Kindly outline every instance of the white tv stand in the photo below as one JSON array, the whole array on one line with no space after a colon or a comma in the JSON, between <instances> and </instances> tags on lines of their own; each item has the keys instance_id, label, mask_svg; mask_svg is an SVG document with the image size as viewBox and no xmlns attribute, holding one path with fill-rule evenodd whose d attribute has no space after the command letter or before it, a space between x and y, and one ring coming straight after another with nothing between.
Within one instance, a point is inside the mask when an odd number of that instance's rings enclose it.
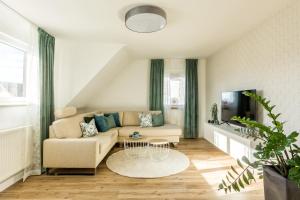
<instances>
[{"instance_id":1,"label":"white tv stand","mask_svg":"<svg viewBox=\"0 0 300 200\"><path fill-rule=\"evenodd\" d=\"M227 124L217 125L206 123L205 122L204 133L204 138L221 150L235 158L240 158L243 156L247 156L250 160L254 160L253 155L254 150L255 152L255 147L258 142L259 141L254 141L253 138L247 138L244 133L242 133L234 129L241 128L236 126Z\"/></svg>"}]
</instances>

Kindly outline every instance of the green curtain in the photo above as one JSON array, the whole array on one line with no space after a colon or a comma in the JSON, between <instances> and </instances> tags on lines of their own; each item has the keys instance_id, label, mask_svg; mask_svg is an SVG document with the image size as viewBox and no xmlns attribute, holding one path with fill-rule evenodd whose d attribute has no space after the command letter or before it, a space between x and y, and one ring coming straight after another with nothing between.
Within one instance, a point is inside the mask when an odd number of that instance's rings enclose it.
<instances>
[{"instance_id":1,"label":"green curtain","mask_svg":"<svg viewBox=\"0 0 300 200\"><path fill-rule=\"evenodd\" d=\"M163 99L164 77L164 60L162 59L153 59L151 60L150 79L150 88L149 105L149 109L152 110L161 110L163 113L164 109L163 103Z\"/></svg>"},{"instance_id":2,"label":"green curtain","mask_svg":"<svg viewBox=\"0 0 300 200\"><path fill-rule=\"evenodd\" d=\"M184 138L198 138L198 75L197 70L198 60L196 59L186 59L186 75L185 96L185 106L184 127Z\"/></svg>"},{"instance_id":3,"label":"green curtain","mask_svg":"<svg viewBox=\"0 0 300 200\"><path fill-rule=\"evenodd\" d=\"M54 91L53 84L54 58L55 38L40 28L38 28L39 38L39 59L40 81L40 113L41 117L40 121L41 143L41 147L43 150L43 141L49 137L49 127L54 120Z\"/></svg>"}]
</instances>

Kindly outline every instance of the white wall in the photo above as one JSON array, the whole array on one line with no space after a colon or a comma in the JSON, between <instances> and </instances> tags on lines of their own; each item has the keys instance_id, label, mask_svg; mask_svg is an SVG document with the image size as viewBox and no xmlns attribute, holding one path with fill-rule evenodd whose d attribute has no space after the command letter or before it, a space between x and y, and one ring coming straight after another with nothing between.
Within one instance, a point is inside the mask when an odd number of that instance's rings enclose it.
<instances>
[{"instance_id":1,"label":"white wall","mask_svg":"<svg viewBox=\"0 0 300 200\"><path fill-rule=\"evenodd\" d=\"M88 107L97 108L108 109L127 110L141 110L148 109L148 97L149 85L150 65L148 59L136 59L138 60L133 60L118 73L105 88L97 93L88 105Z\"/></svg>"},{"instance_id":2,"label":"white wall","mask_svg":"<svg viewBox=\"0 0 300 200\"><path fill-rule=\"evenodd\" d=\"M30 30L31 24L3 4L2 4L0 0L0 11L1 15L0 20L0 32L5 34L11 37L24 43L28 43L30 40ZM23 105L24 106L6 106L0 105L0 130L3 129L13 128L21 126L27 125L27 106Z\"/></svg>"},{"instance_id":3,"label":"white wall","mask_svg":"<svg viewBox=\"0 0 300 200\"><path fill-rule=\"evenodd\" d=\"M220 109L221 92L226 91L246 89L257 89L259 93L271 100L273 104L277 105L275 111L282 113L281 119L287 122L285 126L287 131L298 130L300 129L299 123L300 119L300 19L300 2L296 2L292 7L282 11L275 16L268 20L257 28L229 46L221 50L207 59L207 116L209 116L211 105L216 102ZM269 122L264 112L258 119L268 124Z\"/></svg>"},{"instance_id":4,"label":"white wall","mask_svg":"<svg viewBox=\"0 0 300 200\"><path fill-rule=\"evenodd\" d=\"M56 37L55 46L54 74L55 102L55 107L63 107L67 105L93 78L111 59L114 55L118 53L125 45L119 44L108 44L93 42L70 40L62 38Z\"/></svg>"}]
</instances>

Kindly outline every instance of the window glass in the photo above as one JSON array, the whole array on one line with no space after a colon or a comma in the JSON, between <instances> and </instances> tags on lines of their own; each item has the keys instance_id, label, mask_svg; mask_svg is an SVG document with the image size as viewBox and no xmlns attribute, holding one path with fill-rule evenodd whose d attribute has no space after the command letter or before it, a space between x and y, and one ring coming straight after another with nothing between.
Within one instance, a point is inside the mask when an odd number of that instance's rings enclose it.
<instances>
[{"instance_id":1,"label":"window glass","mask_svg":"<svg viewBox=\"0 0 300 200\"><path fill-rule=\"evenodd\" d=\"M170 76L166 78L165 79L165 100L165 104L168 105L175 106L184 105L185 95L185 81L183 76L175 74L170 74Z\"/></svg>"},{"instance_id":2,"label":"window glass","mask_svg":"<svg viewBox=\"0 0 300 200\"><path fill-rule=\"evenodd\" d=\"M0 42L0 98L7 98L24 97L25 95L25 68L24 70L25 64L25 51L23 51L19 49Z\"/></svg>"}]
</instances>

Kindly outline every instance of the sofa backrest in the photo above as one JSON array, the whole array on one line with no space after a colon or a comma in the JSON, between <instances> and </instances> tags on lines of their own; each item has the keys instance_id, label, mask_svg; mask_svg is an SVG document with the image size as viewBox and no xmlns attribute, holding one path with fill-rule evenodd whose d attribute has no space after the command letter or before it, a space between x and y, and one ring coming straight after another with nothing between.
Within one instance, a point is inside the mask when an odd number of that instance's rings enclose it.
<instances>
[{"instance_id":1,"label":"sofa backrest","mask_svg":"<svg viewBox=\"0 0 300 200\"><path fill-rule=\"evenodd\" d=\"M139 118L138 113L144 112L148 112L152 114L159 114L162 112L160 111L126 111L124 112L123 113L123 119L122 126L138 126L140 125L140 121Z\"/></svg>"},{"instance_id":2,"label":"sofa backrest","mask_svg":"<svg viewBox=\"0 0 300 200\"><path fill-rule=\"evenodd\" d=\"M94 111L96 112L92 112L81 114L77 114L77 115L61 119L55 120L49 128L49 137L52 138L78 138L82 137L82 134L80 126L80 122L84 121L84 117L88 116L91 117L99 113L111 113L113 112L104 111L106 112L98 111ZM143 112L149 112L153 114L158 114L162 112L160 111L126 111L124 112L118 112L121 125L124 126L139 126L140 124L138 113Z\"/></svg>"},{"instance_id":3,"label":"sofa backrest","mask_svg":"<svg viewBox=\"0 0 300 200\"><path fill-rule=\"evenodd\" d=\"M138 113L140 112L136 111L126 111L125 113L124 111L123 118L122 126L138 126L139 124L139 120Z\"/></svg>"},{"instance_id":4,"label":"sofa backrest","mask_svg":"<svg viewBox=\"0 0 300 200\"><path fill-rule=\"evenodd\" d=\"M51 137L56 138L78 138L82 137L82 133L80 127L80 122L81 122L85 119L82 119L86 116L92 116L96 113L94 112L90 112L92 113L88 113L80 114L70 117L57 120L53 122L49 129L50 133L50 139Z\"/></svg>"}]
</instances>

